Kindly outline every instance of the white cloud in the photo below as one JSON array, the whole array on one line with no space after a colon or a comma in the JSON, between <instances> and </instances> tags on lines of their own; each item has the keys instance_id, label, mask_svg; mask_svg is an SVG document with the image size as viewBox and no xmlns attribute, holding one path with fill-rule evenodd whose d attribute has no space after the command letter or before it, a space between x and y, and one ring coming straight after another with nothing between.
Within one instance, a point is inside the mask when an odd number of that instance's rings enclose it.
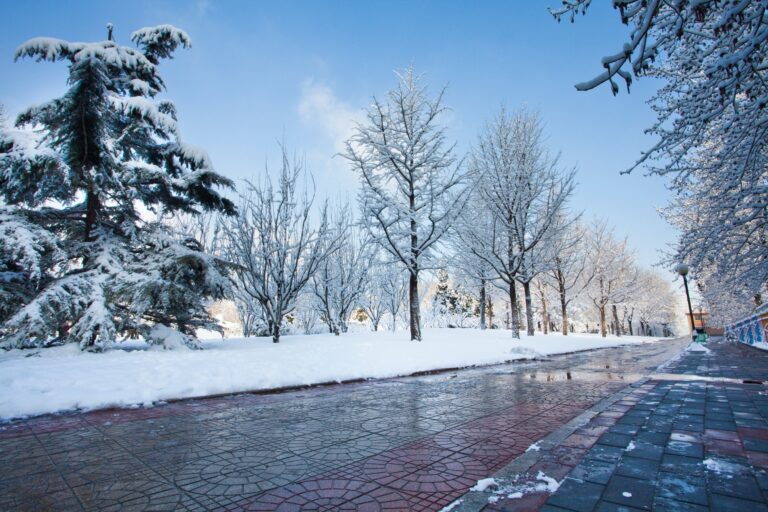
<instances>
[{"instance_id":1,"label":"white cloud","mask_svg":"<svg viewBox=\"0 0 768 512\"><path fill-rule=\"evenodd\" d=\"M301 97L298 106L298 112L302 122L307 125L321 130L326 139L331 142L335 153L343 152L345 142L353 133L356 122L362 121L363 115L363 110L354 108L349 104L337 97L331 87L324 83L309 78L302 83Z\"/></svg>"}]
</instances>

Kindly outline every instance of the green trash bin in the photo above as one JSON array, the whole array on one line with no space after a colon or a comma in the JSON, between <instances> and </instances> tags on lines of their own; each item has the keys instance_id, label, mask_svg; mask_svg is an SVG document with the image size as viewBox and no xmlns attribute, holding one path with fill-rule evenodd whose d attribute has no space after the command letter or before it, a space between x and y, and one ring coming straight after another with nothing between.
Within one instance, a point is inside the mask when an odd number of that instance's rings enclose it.
<instances>
[{"instance_id":1,"label":"green trash bin","mask_svg":"<svg viewBox=\"0 0 768 512\"><path fill-rule=\"evenodd\" d=\"M708 339L708 334L705 332L698 332L696 339L696 342L701 343L706 343Z\"/></svg>"}]
</instances>

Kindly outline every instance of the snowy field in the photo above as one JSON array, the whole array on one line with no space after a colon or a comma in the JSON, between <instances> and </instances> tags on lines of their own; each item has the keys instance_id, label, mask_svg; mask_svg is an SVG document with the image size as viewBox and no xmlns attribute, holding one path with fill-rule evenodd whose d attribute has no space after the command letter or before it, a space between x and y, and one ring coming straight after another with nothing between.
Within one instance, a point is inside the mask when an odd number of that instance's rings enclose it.
<instances>
[{"instance_id":1,"label":"snowy field","mask_svg":"<svg viewBox=\"0 0 768 512\"><path fill-rule=\"evenodd\" d=\"M633 343L648 342L657 339L639 337L601 338L597 335L538 335L513 341L508 330L481 331L473 329L425 329L422 343L408 341L408 332L386 333L359 332L342 335L284 336L279 344L273 344L269 338L205 340L203 350L164 351L155 349L115 350L103 354L82 353L75 345L32 351L11 350L0 354L0 419L4 419L77 409L86 410L116 406L149 405L163 400L364 378L380 378L404 375L426 370L498 363L510 360Z\"/></svg>"}]
</instances>

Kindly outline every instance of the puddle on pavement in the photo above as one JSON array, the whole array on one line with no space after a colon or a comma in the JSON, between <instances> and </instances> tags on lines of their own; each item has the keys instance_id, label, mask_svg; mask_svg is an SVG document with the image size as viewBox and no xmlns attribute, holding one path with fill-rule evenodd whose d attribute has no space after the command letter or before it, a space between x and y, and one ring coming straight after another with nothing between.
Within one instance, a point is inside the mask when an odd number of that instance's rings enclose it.
<instances>
[{"instance_id":1,"label":"puddle on pavement","mask_svg":"<svg viewBox=\"0 0 768 512\"><path fill-rule=\"evenodd\" d=\"M627 381L631 382L639 379L644 375L637 373L594 372L586 371L553 371L549 372L543 371L530 373L507 372L504 374L511 375L518 374L530 379L545 382L559 382L576 380L583 381Z\"/></svg>"}]
</instances>

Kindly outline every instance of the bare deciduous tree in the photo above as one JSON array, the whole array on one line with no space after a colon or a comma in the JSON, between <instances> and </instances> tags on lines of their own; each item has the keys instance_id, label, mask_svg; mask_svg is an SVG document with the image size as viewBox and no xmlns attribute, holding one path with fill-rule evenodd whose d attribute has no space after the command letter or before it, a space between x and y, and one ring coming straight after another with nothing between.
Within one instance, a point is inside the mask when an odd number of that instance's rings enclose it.
<instances>
[{"instance_id":1,"label":"bare deciduous tree","mask_svg":"<svg viewBox=\"0 0 768 512\"><path fill-rule=\"evenodd\" d=\"M536 270L537 261L533 254L551 233L556 218L562 211L574 187L574 173L561 171L558 156L552 156L545 147L541 122L539 115L521 110L509 116L503 108L498 116L487 125L471 153L470 170L477 182L472 197L478 200L477 206L490 212L492 219L487 229L466 231L463 236L466 244L475 247L477 255L493 268L495 275L508 286L512 336L519 339L519 318L516 282L522 281L527 306L526 313L529 335L533 335L533 316L530 289L530 282L540 270Z\"/></svg>"},{"instance_id":2,"label":"bare deciduous tree","mask_svg":"<svg viewBox=\"0 0 768 512\"><path fill-rule=\"evenodd\" d=\"M602 337L607 336L606 319L606 306L613 305L612 309L614 325L619 326L615 305L625 300L628 283L632 281L632 273L636 270L633 261L633 257L628 248L626 239L622 240L617 240L605 221L596 221L591 228L588 237L588 264L590 268L589 272L593 276L587 291L588 296L598 311L600 320Z\"/></svg>"},{"instance_id":3,"label":"bare deciduous tree","mask_svg":"<svg viewBox=\"0 0 768 512\"><path fill-rule=\"evenodd\" d=\"M445 112L442 90L435 99L430 99L420 79L410 68L399 77L398 87L388 93L386 100L373 99L373 103L367 111L367 121L358 126L354 135L346 144L345 156L360 176L362 185L361 202L363 221L376 242L407 270L409 281L409 319L411 340L421 340L420 306L418 286L420 272L427 267L431 252L449 228L463 201L461 164L454 155L454 145L447 144L445 130L439 123L440 115Z\"/></svg>"},{"instance_id":4,"label":"bare deciduous tree","mask_svg":"<svg viewBox=\"0 0 768 512\"><path fill-rule=\"evenodd\" d=\"M242 196L238 214L226 224L224 253L233 267L233 283L240 294L261 308L274 343L279 343L282 323L285 316L293 311L300 293L326 258L338 248L339 237L329 226L326 204L321 207L318 222L314 226L311 217L314 197L309 195L306 190L298 191L298 181L303 172L303 165L297 161L291 162L283 147L281 167L276 189L268 176L262 185L248 184L248 192Z\"/></svg>"},{"instance_id":5,"label":"bare deciduous tree","mask_svg":"<svg viewBox=\"0 0 768 512\"><path fill-rule=\"evenodd\" d=\"M321 315L331 332L337 335L348 330L348 320L354 309L359 304L362 294L365 289L372 252L369 240L353 223L349 207L345 204L332 213L331 225L334 236L338 238L337 249L325 258L312 278L311 290L320 309ZM329 239L326 243L334 242Z\"/></svg>"}]
</instances>

